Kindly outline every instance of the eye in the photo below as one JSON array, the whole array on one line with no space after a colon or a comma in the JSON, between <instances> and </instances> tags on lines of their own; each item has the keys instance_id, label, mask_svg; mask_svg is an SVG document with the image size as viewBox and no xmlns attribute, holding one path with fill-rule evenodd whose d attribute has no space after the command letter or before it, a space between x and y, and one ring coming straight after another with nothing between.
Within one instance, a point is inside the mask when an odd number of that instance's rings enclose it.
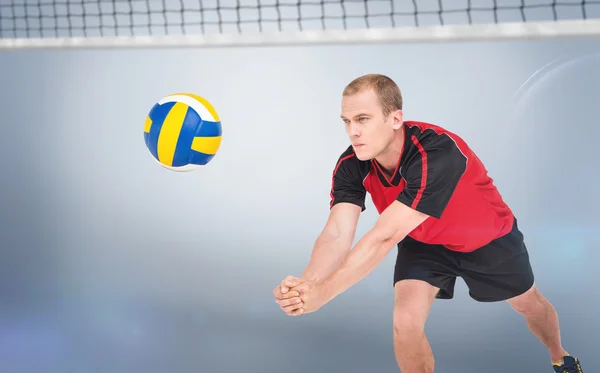
<instances>
[{"instance_id":1,"label":"eye","mask_svg":"<svg viewBox=\"0 0 600 373\"><path fill-rule=\"evenodd\" d=\"M360 116L359 121L365 121L368 119L365 117L361 117Z\"/></svg>"}]
</instances>

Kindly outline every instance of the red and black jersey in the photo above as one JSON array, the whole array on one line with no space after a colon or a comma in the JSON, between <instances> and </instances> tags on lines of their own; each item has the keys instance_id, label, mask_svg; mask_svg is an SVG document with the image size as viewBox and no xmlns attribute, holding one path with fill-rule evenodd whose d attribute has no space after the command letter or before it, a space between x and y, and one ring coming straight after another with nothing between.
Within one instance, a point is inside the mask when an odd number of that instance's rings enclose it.
<instances>
[{"instance_id":1,"label":"red and black jersey","mask_svg":"<svg viewBox=\"0 0 600 373\"><path fill-rule=\"evenodd\" d=\"M333 173L330 206L343 202L357 204L364 212L366 192L370 194L374 205L381 214L395 199L416 210L432 216L409 234L411 238L424 243L442 245L453 251L467 252L472 251L511 231L514 216L490 178L484 165L463 139L453 133L433 124L411 121L404 122L405 139L401 155L393 175L388 179L376 160L362 161L356 158L353 148L349 146L339 158Z\"/></svg>"}]
</instances>

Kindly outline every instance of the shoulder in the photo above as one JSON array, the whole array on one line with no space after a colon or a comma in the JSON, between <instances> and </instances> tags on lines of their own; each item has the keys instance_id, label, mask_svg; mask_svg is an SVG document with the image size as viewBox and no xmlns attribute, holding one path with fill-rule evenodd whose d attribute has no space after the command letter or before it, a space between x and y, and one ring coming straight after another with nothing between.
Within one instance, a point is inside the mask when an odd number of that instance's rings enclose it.
<instances>
[{"instance_id":1,"label":"shoulder","mask_svg":"<svg viewBox=\"0 0 600 373\"><path fill-rule=\"evenodd\" d=\"M467 170L467 163L468 159L463 152L460 138L438 126L419 122L407 122L407 133L405 137L407 154L406 162L402 166L402 174L407 183L402 192L398 195L397 200L416 210L436 218L440 218Z\"/></svg>"},{"instance_id":2,"label":"shoulder","mask_svg":"<svg viewBox=\"0 0 600 373\"><path fill-rule=\"evenodd\" d=\"M403 175L408 179L417 179L421 180L426 174L429 179L435 179L440 177L445 178L451 175L462 176L466 171L471 151L463 140L455 134L439 126L422 122L405 122L408 134L405 137L407 154L403 162Z\"/></svg>"},{"instance_id":3,"label":"shoulder","mask_svg":"<svg viewBox=\"0 0 600 373\"><path fill-rule=\"evenodd\" d=\"M350 144L343 152L342 152L338 158L333 172L335 176L342 174L346 176L362 179L367 175L370 169L371 162L367 161L362 161L357 158L353 148Z\"/></svg>"},{"instance_id":4,"label":"shoulder","mask_svg":"<svg viewBox=\"0 0 600 373\"><path fill-rule=\"evenodd\" d=\"M338 158L332 176L332 182L330 196L331 196L330 207L342 202L351 203L361 207L361 211L365 211L365 199L366 191L363 184L363 181L368 173L368 164L359 160L354 152L352 147L348 146Z\"/></svg>"},{"instance_id":5,"label":"shoulder","mask_svg":"<svg viewBox=\"0 0 600 373\"><path fill-rule=\"evenodd\" d=\"M437 147L444 144L444 148L455 148L459 150L462 150L467 148L466 144L460 136L440 126L424 122L409 121L404 123L408 130L410 139L414 143L419 144L425 148L432 147Z\"/></svg>"},{"instance_id":6,"label":"shoulder","mask_svg":"<svg viewBox=\"0 0 600 373\"><path fill-rule=\"evenodd\" d=\"M414 148L414 154L422 157L426 157L437 162L466 163L468 156L471 152L468 146L462 138L456 134L444 128L430 123L413 121L405 122L408 133L406 138Z\"/></svg>"}]
</instances>

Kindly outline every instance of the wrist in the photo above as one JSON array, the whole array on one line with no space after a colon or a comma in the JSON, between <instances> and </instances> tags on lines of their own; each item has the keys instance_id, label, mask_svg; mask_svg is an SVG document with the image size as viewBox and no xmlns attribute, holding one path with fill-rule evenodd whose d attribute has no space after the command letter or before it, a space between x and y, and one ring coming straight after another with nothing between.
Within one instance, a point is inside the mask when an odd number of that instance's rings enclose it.
<instances>
[{"instance_id":1,"label":"wrist","mask_svg":"<svg viewBox=\"0 0 600 373\"><path fill-rule=\"evenodd\" d=\"M322 295L326 302L330 301L338 295L338 293L336 290L335 283L334 279L330 276L321 280L317 285L320 289Z\"/></svg>"},{"instance_id":2,"label":"wrist","mask_svg":"<svg viewBox=\"0 0 600 373\"><path fill-rule=\"evenodd\" d=\"M309 273L305 273L299 278L303 281L309 281L315 284L319 283L323 281L323 277L318 275L317 273L313 273L307 272Z\"/></svg>"}]
</instances>

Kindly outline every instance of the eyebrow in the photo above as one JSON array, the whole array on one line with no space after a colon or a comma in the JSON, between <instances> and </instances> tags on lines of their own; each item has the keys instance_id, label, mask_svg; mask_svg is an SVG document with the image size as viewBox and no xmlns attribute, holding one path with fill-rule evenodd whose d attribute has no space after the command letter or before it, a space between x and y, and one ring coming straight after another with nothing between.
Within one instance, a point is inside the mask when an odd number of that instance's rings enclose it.
<instances>
[{"instance_id":1,"label":"eyebrow","mask_svg":"<svg viewBox=\"0 0 600 373\"><path fill-rule=\"evenodd\" d=\"M365 113L361 113L357 114L353 117L355 118L365 116L370 116L369 114ZM342 115L340 115L340 118L344 119L346 118Z\"/></svg>"}]
</instances>

